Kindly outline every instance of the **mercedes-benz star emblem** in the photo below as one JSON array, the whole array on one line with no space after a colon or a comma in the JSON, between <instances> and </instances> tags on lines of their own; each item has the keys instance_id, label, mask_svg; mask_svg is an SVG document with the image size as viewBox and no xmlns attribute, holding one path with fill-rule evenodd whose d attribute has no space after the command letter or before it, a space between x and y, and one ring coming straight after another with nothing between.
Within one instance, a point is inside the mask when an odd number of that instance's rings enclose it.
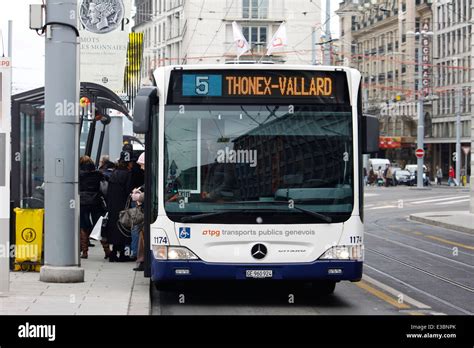
<instances>
[{"instance_id":1,"label":"mercedes-benz star emblem","mask_svg":"<svg viewBox=\"0 0 474 348\"><path fill-rule=\"evenodd\" d=\"M80 19L84 27L89 31L98 34L104 34L112 31L118 28L121 24L124 17L124 5L123 0L83 0L80 9Z\"/></svg>"},{"instance_id":2,"label":"mercedes-benz star emblem","mask_svg":"<svg viewBox=\"0 0 474 348\"><path fill-rule=\"evenodd\" d=\"M262 259L266 256L268 251L265 245L261 244L257 244L252 247L251 252L252 256L256 259Z\"/></svg>"}]
</instances>

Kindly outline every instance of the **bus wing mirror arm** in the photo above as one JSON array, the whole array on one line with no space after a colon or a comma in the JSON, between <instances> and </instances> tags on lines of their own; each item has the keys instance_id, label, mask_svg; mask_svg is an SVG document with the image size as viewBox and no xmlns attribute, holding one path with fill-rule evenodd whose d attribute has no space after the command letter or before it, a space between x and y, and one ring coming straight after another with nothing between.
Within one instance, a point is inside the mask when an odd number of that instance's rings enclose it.
<instances>
[{"instance_id":1,"label":"bus wing mirror arm","mask_svg":"<svg viewBox=\"0 0 474 348\"><path fill-rule=\"evenodd\" d=\"M362 154L373 154L379 152L379 122L378 118L373 116L367 115L363 115L362 120L361 134L360 135L362 138Z\"/></svg>"},{"instance_id":2,"label":"bus wing mirror arm","mask_svg":"<svg viewBox=\"0 0 474 348\"><path fill-rule=\"evenodd\" d=\"M153 108L153 104L154 105L158 104L158 89L155 87L145 87L140 89L136 97L133 115L133 129L134 133L140 134L144 134L149 131L150 119Z\"/></svg>"}]
</instances>

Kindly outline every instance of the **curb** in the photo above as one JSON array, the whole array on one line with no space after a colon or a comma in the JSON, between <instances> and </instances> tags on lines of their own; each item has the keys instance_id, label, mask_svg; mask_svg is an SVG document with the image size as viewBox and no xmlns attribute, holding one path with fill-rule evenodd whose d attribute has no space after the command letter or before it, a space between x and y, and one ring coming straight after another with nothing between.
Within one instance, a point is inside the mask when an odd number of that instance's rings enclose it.
<instances>
[{"instance_id":1,"label":"curb","mask_svg":"<svg viewBox=\"0 0 474 348\"><path fill-rule=\"evenodd\" d=\"M150 283L149 279L139 275L143 275L143 272L135 272L127 313L127 315L151 315L151 304L150 287Z\"/></svg>"},{"instance_id":2,"label":"curb","mask_svg":"<svg viewBox=\"0 0 474 348\"><path fill-rule=\"evenodd\" d=\"M440 221L438 221L423 217L414 215L410 215L409 218L412 221L418 222L437 227L440 227L457 231L472 234L474 234L474 228L469 228L453 224Z\"/></svg>"}]
</instances>

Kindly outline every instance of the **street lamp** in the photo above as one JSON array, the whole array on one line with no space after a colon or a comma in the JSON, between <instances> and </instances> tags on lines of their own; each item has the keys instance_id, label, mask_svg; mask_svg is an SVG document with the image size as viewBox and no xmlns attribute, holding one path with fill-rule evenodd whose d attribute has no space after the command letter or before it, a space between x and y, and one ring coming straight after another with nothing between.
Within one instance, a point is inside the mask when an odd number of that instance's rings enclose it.
<instances>
[{"instance_id":1,"label":"street lamp","mask_svg":"<svg viewBox=\"0 0 474 348\"><path fill-rule=\"evenodd\" d=\"M422 50L421 39L419 42L420 44L418 50L418 116L417 139L417 149L424 149L424 100L422 84L423 77L422 60ZM417 188L423 188L424 157L417 158ZM424 31L418 32L408 31L405 35L423 38L421 37L433 36L433 32L428 31Z\"/></svg>"}]
</instances>

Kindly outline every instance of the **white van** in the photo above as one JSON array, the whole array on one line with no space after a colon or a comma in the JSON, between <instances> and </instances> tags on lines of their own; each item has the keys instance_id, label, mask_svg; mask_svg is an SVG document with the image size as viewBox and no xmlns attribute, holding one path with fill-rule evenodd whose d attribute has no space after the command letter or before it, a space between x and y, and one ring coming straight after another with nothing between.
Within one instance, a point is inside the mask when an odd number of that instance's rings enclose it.
<instances>
[{"instance_id":1,"label":"white van","mask_svg":"<svg viewBox=\"0 0 474 348\"><path fill-rule=\"evenodd\" d=\"M405 170L410 171L412 173L413 173L418 170L418 165L416 164L408 164L405 166ZM424 164L423 167L424 172L428 171L427 170L427 168Z\"/></svg>"},{"instance_id":2,"label":"white van","mask_svg":"<svg viewBox=\"0 0 474 348\"><path fill-rule=\"evenodd\" d=\"M372 167L374 171L376 171L380 168L379 167L383 170L385 169L387 165L390 165L390 160L386 159L376 158L372 158L368 160L368 166L367 170L369 171L371 167Z\"/></svg>"}]
</instances>

